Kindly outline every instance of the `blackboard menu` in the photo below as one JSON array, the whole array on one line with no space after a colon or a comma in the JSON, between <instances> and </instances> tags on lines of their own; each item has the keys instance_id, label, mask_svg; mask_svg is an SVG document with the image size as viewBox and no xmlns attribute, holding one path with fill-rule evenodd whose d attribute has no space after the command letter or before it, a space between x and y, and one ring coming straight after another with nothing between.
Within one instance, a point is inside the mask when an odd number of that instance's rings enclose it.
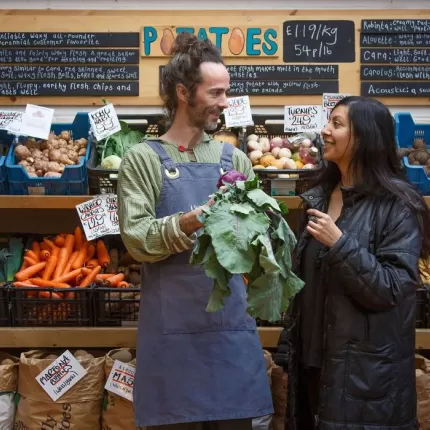
<instances>
[{"instance_id":1,"label":"blackboard menu","mask_svg":"<svg viewBox=\"0 0 430 430\"><path fill-rule=\"evenodd\" d=\"M0 32L0 96L115 96L139 96L139 33L123 32L88 33Z\"/></svg>"},{"instance_id":2,"label":"blackboard menu","mask_svg":"<svg viewBox=\"0 0 430 430\"><path fill-rule=\"evenodd\" d=\"M283 61L286 63L296 62L325 63L335 62L338 63L347 63L355 61L355 26L353 21L335 20L320 21L300 20L292 20L283 23Z\"/></svg>"},{"instance_id":3,"label":"blackboard menu","mask_svg":"<svg viewBox=\"0 0 430 430\"><path fill-rule=\"evenodd\" d=\"M338 65L247 65L230 65L226 66L231 78L229 95L245 95L321 95L326 92L338 92ZM160 94L162 94L162 75L164 66L160 66Z\"/></svg>"},{"instance_id":4,"label":"blackboard menu","mask_svg":"<svg viewBox=\"0 0 430 430\"><path fill-rule=\"evenodd\" d=\"M425 19L383 20L362 20L361 24L360 47L360 55L361 65L360 69L361 87L361 94L374 97L429 97L430 93L430 20Z\"/></svg>"}]
</instances>

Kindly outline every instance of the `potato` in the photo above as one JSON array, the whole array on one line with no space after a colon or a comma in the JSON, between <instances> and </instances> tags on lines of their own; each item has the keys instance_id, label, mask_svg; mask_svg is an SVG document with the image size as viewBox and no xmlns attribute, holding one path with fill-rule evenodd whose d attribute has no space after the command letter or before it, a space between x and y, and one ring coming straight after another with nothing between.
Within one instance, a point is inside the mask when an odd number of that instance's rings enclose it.
<instances>
[{"instance_id":1,"label":"potato","mask_svg":"<svg viewBox=\"0 0 430 430\"><path fill-rule=\"evenodd\" d=\"M126 350L121 350L112 354L111 357L113 360L117 360L122 362L124 363L128 363L132 360L132 356L130 352Z\"/></svg>"},{"instance_id":2,"label":"potato","mask_svg":"<svg viewBox=\"0 0 430 430\"><path fill-rule=\"evenodd\" d=\"M13 365L15 364L13 360L9 359L4 359L1 363L1 365Z\"/></svg>"},{"instance_id":3,"label":"potato","mask_svg":"<svg viewBox=\"0 0 430 430\"><path fill-rule=\"evenodd\" d=\"M86 356L88 355L88 352L84 350L77 350L76 352L75 350L74 357L76 358Z\"/></svg>"},{"instance_id":4,"label":"potato","mask_svg":"<svg viewBox=\"0 0 430 430\"><path fill-rule=\"evenodd\" d=\"M58 355L54 354L50 354L44 359L48 359L55 360L58 358Z\"/></svg>"}]
</instances>

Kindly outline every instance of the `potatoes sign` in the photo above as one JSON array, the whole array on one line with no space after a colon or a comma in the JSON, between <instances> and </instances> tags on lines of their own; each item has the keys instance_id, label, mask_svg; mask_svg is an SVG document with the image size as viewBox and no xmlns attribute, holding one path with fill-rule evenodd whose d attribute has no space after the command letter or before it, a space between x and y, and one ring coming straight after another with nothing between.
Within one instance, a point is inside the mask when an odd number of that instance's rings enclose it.
<instances>
[{"instance_id":1,"label":"potatoes sign","mask_svg":"<svg viewBox=\"0 0 430 430\"><path fill-rule=\"evenodd\" d=\"M164 57L170 54L172 46L177 34L184 32L195 34L200 39L205 40L209 39L221 50L223 57L277 57L278 49L278 29L273 27L204 27L180 26L168 26L162 27L144 26L142 29L142 36L141 57Z\"/></svg>"}]
</instances>

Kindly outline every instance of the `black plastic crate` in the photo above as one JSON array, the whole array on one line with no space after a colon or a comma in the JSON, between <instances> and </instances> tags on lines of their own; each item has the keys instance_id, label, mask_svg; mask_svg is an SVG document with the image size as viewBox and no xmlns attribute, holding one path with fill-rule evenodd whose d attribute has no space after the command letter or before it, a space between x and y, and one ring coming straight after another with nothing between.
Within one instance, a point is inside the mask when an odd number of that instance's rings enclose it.
<instances>
[{"instance_id":1,"label":"black plastic crate","mask_svg":"<svg viewBox=\"0 0 430 430\"><path fill-rule=\"evenodd\" d=\"M137 327L140 303L140 288L108 288L95 286L94 292L95 326L106 326Z\"/></svg>"},{"instance_id":2,"label":"black plastic crate","mask_svg":"<svg viewBox=\"0 0 430 430\"><path fill-rule=\"evenodd\" d=\"M426 287L417 289L416 294L417 300L415 321L416 321L415 328L430 328L429 308L430 302L430 290Z\"/></svg>"},{"instance_id":3,"label":"black plastic crate","mask_svg":"<svg viewBox=\"0 0 430 430\"><path fill-rule=\"evenodd\" d=\"M9 327L10 325L9 304L8 294L8 290L7 286L0 286L0 327Z\"/></svg>"},{"instance_id":4,"label":"black plastic crate","mask_svg":"<svg viewBox=\"0 0 430 430\"><path fill-rule=\"evenodd\" d=\"M80 288L60 289L37 287L22 287L16 288L12 287L10 290L11 320L12 326L17 327L42 326L93 326L92 307L92 289L88 288Z\"/></svg>"}]
</instances>

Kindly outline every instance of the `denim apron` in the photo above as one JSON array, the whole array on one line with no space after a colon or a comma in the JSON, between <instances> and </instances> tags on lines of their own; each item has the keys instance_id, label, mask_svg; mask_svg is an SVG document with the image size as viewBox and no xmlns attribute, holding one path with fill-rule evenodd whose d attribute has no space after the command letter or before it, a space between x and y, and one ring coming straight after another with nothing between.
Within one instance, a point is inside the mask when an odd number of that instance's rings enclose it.
<instances>
[{"instance_id":1,"label":"denim apron","mask_svg":"<svg viewBox=\"0 0 430 430\"><path fill-rule=\"evenodd\" d=\"M189 264L190 252L183 252L156 263L144 263L142 267L140 311L137 344L137 363L134 384L134 407L137 426L152 426L172 424L258 417L273 413L272 399L261 345L255 322L246 312L246 287L240 275L234 276L229 284L232 294L226 299L224 309L215 313L209 313L205 311L214 281L206 276L203 269ZM216 185L222 171L232 170L233 145L224 144L220 163L175 163L167 154L159 142L149 140L148 145L159 155L164 183L156 210L156 218L162 218L178 212L186 212L208 200L208 196L216 191Z\"/></svg>"}]
</instances>

